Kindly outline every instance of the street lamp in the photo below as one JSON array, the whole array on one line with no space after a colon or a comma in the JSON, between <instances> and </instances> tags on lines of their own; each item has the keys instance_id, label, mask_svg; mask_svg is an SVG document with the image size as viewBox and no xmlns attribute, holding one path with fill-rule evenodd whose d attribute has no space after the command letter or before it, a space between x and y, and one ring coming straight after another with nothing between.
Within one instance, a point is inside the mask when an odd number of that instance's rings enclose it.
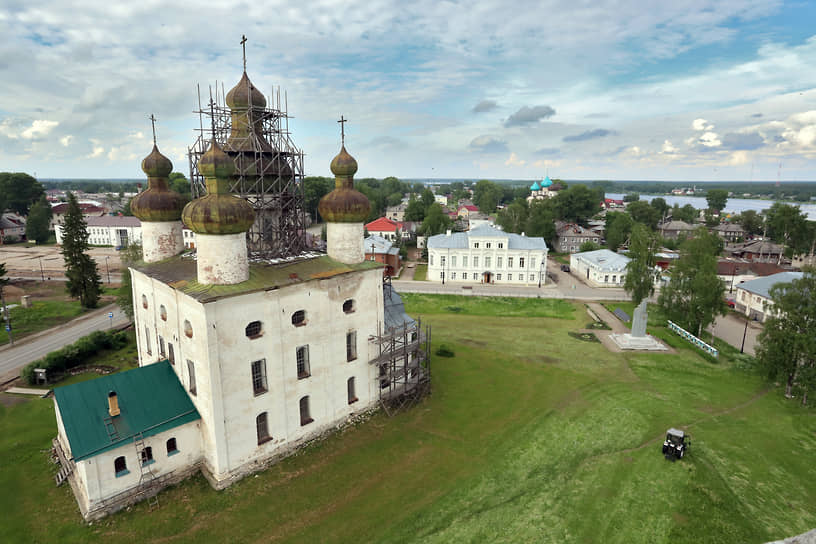
<instances>
[{"instance_id":1,"label":"street lamp","mask_svg":"<svg viewBox=\"0 0 816 544\"><path fill-rule=\"evenodd\" d=\"M109 267L108 262L109 256L107 256L105 257L106 261L106 269L108 282L109 286L111 282L110 277Z\"/></svg>"},{"instance_id":2,"label":"street lamp","mask_svg":"<svg viewBox=\"0 0 816 544\"><path fill-rule=\"evenodd\" d=\"M444 257L442 257L442 283L444 286L445 282L445 267L446 261Z\"/></svg>"},{"instance_id":3,"label":"street lamp","mask_svg":"<svg viewBox=\"0 0 816 544\"><path fill-rule=\"evenodd\" d=\"M744 349L747 332L748 322L749 324L749 319L745 319L745 326L744 331L740 353L744 353Z\"/></svg>"},{"instance_id":4,"label":"street lamp","mask_svg":"<svg viewBox=\"0 0 816 544\"><path fill-rule=\"evenodd\" d=\"M542 258L540 265L540 271L538 281L538 288L541 288L542 277L544 268L544 259Z\"/></svg>"}]
</instances>

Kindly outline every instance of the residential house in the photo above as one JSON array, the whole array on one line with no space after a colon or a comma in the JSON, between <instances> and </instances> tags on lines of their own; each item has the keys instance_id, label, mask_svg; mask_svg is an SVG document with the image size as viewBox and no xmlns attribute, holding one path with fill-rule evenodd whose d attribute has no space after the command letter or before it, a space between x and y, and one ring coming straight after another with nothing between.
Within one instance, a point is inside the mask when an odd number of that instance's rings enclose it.
<instances>
[{"instance_id":1,"label":"residential house","mask_svg":"<svg viewBox=\"0 0 816 544\"><path fill-rule=\"evenodd\" d=\"M746 232L741 225L734 223L724 223L719 225L718 225L712 229L716 234L728 242L735 242L742 240L746 237Z\"/></svg>"},{"instance_id":2,"label":"residential house","mask_svg":"<svg viewBox=\"0 0 816 544\"><path fill-rule=\"evenodd\" d=\"M376 235L371 235L364 239L365 260L378 262L387 265L383 271L383 276L393 276L398 275L402 265L399 253L399 248L395 247L391 241Z\"/></svg>"},{"instance_id":3,"label":"residential house","mask_svg":"<svg viewBox=\"0 0 816 544\"><path fill-rule=\"evenodd\" d=\"M575 253L570 256L570 272L575 275L584 279L591 285L598 287L624 287L627 263L632 259L607 249L601 249L589 252Z\"/></svg>"},{"instance_id":4,"label":"residential house","mask_svg":"<svg viewBox=\"0 0 816 544\"><path fill-rule=\"evenodd\" d=\"M789 283L796 279L800 279L804 276L802 272L783 272L740 283L736 288L735 309L749 317L761 322L765 322L768 316L774 314L773 303L770 297L770 289L775 285L782 283Z\"/></svg>"},{"instance_id":5,"label":"residential house","mask_svg":"<svg viewBox=\"0 0 816 544\"><path fill-rule=\"evenodd\" d=\"M663 238L676 239L682 236L689 237L696 227L695 226L680 220L669 220L658 224L658 230Z\"/></svg>"},{"instance_id":6,"label":"residential house","mask_svg":"<svg viewBox=\"0 0 816 544\"><path fill-rule=\"evenodd\" d=\"M598 244L601 244L602 236L596 231L585 228L575 223L568 223L557 221L555 225L556 227L556 251L563 253L574 253L580 251L580 246L584 243L588 241Z\"/></svg>"},{"instance_id":7,"label":"residential house","mask_svg":"<svg viewBox=\"0 0 816 544\"><path fill-rule=\"evenodd\" d=\"M25 233L26 219L18 214L11 212L8 212L0 214L0 245L9 242L16 242L25 239Z\"/></svg>"}]
</instances>

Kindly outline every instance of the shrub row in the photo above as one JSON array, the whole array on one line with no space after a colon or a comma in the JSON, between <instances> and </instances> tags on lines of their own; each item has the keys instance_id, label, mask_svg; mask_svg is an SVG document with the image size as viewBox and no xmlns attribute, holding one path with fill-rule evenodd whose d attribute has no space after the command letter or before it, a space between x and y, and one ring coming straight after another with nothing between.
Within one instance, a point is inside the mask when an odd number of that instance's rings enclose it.
<instances>
[{"instance_id":1,"label":"shrub row","mask_svg":"<svg viewBox=\"0 0 816 544\"><path fill-rule=\"evenodd\" d=\"M29 384L35 384L34 368L45 368L49 377L53 376L68 369L81 365L90 357L102 350L109 349L113 350L123 348L128 342L127 332L121 331L96 331L91 334L81 338L74 343L52 352L43 358L33 362L26 366L21 375Z\"/></svg>"}]
</instances>

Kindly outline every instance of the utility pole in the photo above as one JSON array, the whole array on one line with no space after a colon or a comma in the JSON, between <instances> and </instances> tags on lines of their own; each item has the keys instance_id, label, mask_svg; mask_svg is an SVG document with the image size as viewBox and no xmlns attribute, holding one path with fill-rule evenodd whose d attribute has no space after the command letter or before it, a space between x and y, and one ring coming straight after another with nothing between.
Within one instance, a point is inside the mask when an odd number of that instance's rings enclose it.
<instances>
[{"instance_id":1,"label":"utility pole","mask_svg":"<svg viewBox=\"0 0 816 544\"><path fill-rule=\"evenodd\" d=\"M106 268L108 284L110 285L111 282L109 268L108 262L109 256L107 256L105 257L106 261Z\"/></svg>"},{"instance_id":2,"label":"utility pole","mask_svg":"<svg viewBox=\"0 0 816 544\"><path fill-rule=\"evenodd\" d=\"M43 269L42 262L42 257L40 256L38 257L41 273L41 281L45 282Z\"/></svg>"},{"instance_id":3,"label":"utility pole","mask_svg":"<svg viewBox=\"0 0 816 544\"><path fill-rule=\"evenodd\" d=\"M4 295L0 289L0 298L1 296L0 302L2 305L3 313L6 324L6 330L8 334L9 338L10 344L13 344L13 336L11 323L10 316L10 311L5 303L5 299Z\"/></svg>"},{"instance_id":4,"label":"utility pole","mask_svg":"<svg viewBox=\"0 0 816 544\"><path fill-rule=\"evenodd\" d=\"M748 323L748 319L746 318L744 331L740 353L744 353L745 339L746 341Z\"/></svg>"}]
</instances>

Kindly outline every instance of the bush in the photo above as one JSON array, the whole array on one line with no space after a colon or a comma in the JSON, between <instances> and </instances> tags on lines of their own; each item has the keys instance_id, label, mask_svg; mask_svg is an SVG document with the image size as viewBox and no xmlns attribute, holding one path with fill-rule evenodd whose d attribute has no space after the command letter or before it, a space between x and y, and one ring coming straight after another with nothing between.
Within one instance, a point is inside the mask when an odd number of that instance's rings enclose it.
<instances>
[{"instance_id":1,"label":"bush","mask_svg":"<svg viewBox=\"0 0 816 544\"><path fill-rule=\"evenodd\" d=\"M444 344L440 345L435 354L444 357L453 357L455 354L453 350Z\"/></svg>"},{"instance_id":2,"label":"bush","mask_svg":"<svg viewBox=\"0 0 816 544\"><path fill-rule=\"evenodd\" d=\"M33 368L43 368L47 370L49 377L82 364L90 357L102 350L123 348L128 342L127 332L121 331L117 332L111 331L96 331L91 334L81 338L72 344L50 353L42 359L32 362L23 369L21 377L30 384L34 384Z\"/></svg>"}]
</instances>

